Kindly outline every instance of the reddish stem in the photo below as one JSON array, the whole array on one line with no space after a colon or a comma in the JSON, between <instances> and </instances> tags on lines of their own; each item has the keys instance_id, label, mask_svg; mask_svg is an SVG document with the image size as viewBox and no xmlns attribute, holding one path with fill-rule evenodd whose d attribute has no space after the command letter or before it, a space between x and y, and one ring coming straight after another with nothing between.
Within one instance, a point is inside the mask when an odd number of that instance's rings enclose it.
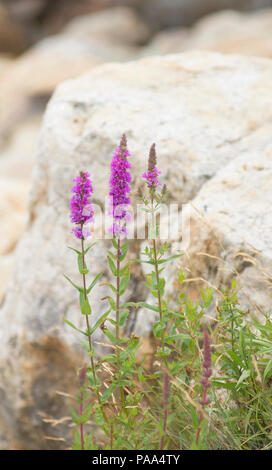
<instances>
[{"instance_id":1,"label":"reddish stem","mask_svg":"<svg viewBox=\"0 0 272 470\"><path fill-rule=\"evenodd\" d=\"M84 450L84 434L83 423L80 423L80 432L81 446L81 450ZM79 416L81 417L83 413L83 391L81 391L80 394L80 407Z\"/></svg>"}]
</instances>

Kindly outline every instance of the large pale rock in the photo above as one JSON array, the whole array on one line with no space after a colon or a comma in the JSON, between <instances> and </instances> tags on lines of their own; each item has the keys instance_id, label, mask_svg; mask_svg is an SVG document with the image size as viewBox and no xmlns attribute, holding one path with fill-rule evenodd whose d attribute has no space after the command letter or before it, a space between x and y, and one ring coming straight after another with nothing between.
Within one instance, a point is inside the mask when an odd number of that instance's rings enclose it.
<instances>
[{"instance_id":1,"label":"large pale rock","mask_svg":"<svg viewBox=\"0 0 272 470\"><path fill-rule=\"evenodd\" d=\"M0 154L0 173L1 177L7 179L14 178L21 182L25 182L28 186L31 179L32 170L34 165L34 153L41 123L41 119L39 115L38 116L34 115L27 120L14 130L7 143L2 148Z\"/></svg>"},{"instance_id":2,"label":"large pale rock","mask_svg":"<svg viewBox=\"0 0 272 470\"><path fill-rule=\"evenodd\" d=\"M0 204L0 214L2 226L2 231L0 235L0 278L6 280L0 284L0 297L4 292L8 283L13 257L9 255L7 263L5 257L2 261L1 257L13 251L25 228L27 217L27 199L30 185L31 175L34 164L34 153L36 141L40 125L40 120L36 118L32 118L21 126L14 133L3 148L0 154L0 185L2 197Z\"/></svg>"},{"instance_id":3,"label":"large pale rock","mask_svg":"<svg viewBox=\"0 0 272 470\"><path fill-rule=\"evenodd\" d=\"M27 218L26 203L27 196L29 189L29 183L23 182L16 178L4 179L3 176L0 180L0 191L1 193L0 208L1 230L0 235L0 256L12 252L24 230Z\"/></svg>"},{"instance_id":4,"label":"large pale rock","mask_svg":"<svg viewBox=\"0 0 272 470\"><path fill-rule=\"evenodd\" d=\"M191 270L190 277L202 277L218 288L230 285L233 278L237 278L240 300L244 309L249 309L255 315L260 316L272 313L271 302L272 257L271 242L272 219L271 214L272 195L270 190L272 181L272 143L267 134L269 128L264 127L256 130L254 134L239 142L237 147L239 152L238 158L232 161L213 178L205 184L192 203L197 210L192 219L192 233L191 244L188 252L190 260L188 264ZM262 149L256 144L256 136L263 138ZM216 258L208 258L209 254Z\"/></svg>"},{"instance_id":5,"label":"large pale rock","mask_svg":"<svg viewBox=\"0 0 272 470\"><path fill-rule=\"evenodd\" d=\"M143 52L145 55L177 53L189 50L207 50L225 53L234 53L267 57L272 57L272 40L271 36L272 22L272 10L268 9L252 13L241 13L229 10L213 14L202 19L189 29L185 28L162 32L156 35Z\"/></svg>"},{"instance_id":6,"label":"large pale rock","mask_svg":"<svg viewBox=\"0 0 272 470\"><path fill-rule=\"evenodd\" d=\"M77 244L70 233L68 212L71 181L80 169L89 170L95 187L94 200L103 204L106 193L111 155L123 132L127 133L134 176L133 191L142 183L140 176L146 167L148 149L153 141L157 142L159 166L163 173L161 180L168 184L172 201L183 203L195 198L206 183L238 159L266 151L272 130L272 64L270 60L198 52L121 64L109 64L98 67L82 77L63 84L57 88L45 114L38 145L30 200L29 227L17 250L15 270L1 312L2 323L0 331L1 348L0 363L2 394L0 417L1 426L10 430L10 444L25 448L52 448L58 444L45 439L45 433L57 437L69 437L68 429L51 428L42 422L42 414L63 417L65 405L56 394L56 390L66 390L68 377L71 391L75 383L74 369L81 364L83 352L79 344L79 337L62 321L64 316L80 327L84 327L84 318L79 314L77 294L62 276L62 272L79 282L74 255L66 246ZM110 277L106 262L107 241L98 241L88 259L93 276L100 270L105 270L103 281ZM127 298L144 300L146 294L142 282L143 274L139 266L134 268ZM91 297L93 309L92 322L107 308L107 302L99 300L108 292L106 287L96 286ZM137 253L141 243L136 241L132 244L133 258ZM258 178L265 172L252 170L252 178ZM259 214L268 207L259 203ZM258 230L260 238L268 232ZM101 339L101 332L97 332L96 340ZM201 244L201 251L210 249ZM242 223L242 218L237 217L237 223Z\"/></svg>"},{"instance_id":7,"label":"large pale rock","mask_svg":"<svg viewBox=\"0 0 272 470\"><path fill-rule=\"evenodd\" d=\"M8 285L10 277L12 273L13 263L13 256L11 255L8 255L4 256L0 256L0 306L3 300L4 296L4 295Z\"/></svg>"}]
</instances>

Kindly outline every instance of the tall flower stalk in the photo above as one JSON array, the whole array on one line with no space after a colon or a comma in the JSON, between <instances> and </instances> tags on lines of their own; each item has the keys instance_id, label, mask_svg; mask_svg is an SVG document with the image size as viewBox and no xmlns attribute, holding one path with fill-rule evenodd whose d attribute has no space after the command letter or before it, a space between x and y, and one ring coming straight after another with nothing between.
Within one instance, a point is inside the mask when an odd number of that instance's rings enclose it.
<instances>
[{"instance_id":1,"label":"tall flower stalk","mask_svg":"<svg viewBox=\"0 0 272 470\"><path fill-rule=\"evenodd\" d=\"M164 280L160 276L159 262L157 244L156 240L158 235L158 232L156 222L156 213L158 208L164 197L166 190L166 186L163 187L160 195L157 194L158 187L161 186L158 177L161 173L156 166L157 162L155 144L153 144L150 149L148 161L148 170L142 176L146 181L149 193L151 208L150 206L151 222L149 229L149 236L152 241L152 249L151 254L153 258L155 274L155 284L153 283L158 301L159 322L163 323L163 311L162 296L164 289ZM164 331L162 334L162 350L164 354ZM164 357L165 364L167 365L166 358Z\"/></svg>"},{"instance_id":2,"label":"tall flower stalk","mask_svg":"<svg viewBox=\"0 0 272 470\"><path fill-rule=\"evenodd\" d=\"M89 237L91 233L87 224L94 221L94 211L91 200L91 196L93 192L92 182L91 182L89 173L81 171L79 175L73 181L74 185L71 190L73 195L70 201L70 221L75 224L72 231L76 238L81 240L81 251L73 248L71 249L78 254L78 265L79 271L82 276L83 287L80 287L75 284L65 275L66 279L79 291L80 299L81 312L85 317L87 330L86 335L88 339L90 360L91 364L91 369L93 380L93 387L96 393L101 412L105 420L107 419L103 409L102 403L98 387L98 381L94 361L94 351L91 339L92 332L89 321L89 316L92 312L88 297L89 294L102 275L102 273L99 273L87 289L86 276L89 273L85 259L86 254L92 245L89 248L85 249L85 239ZM75 327L70 322L66 321L70 326Z\"/></svg>"},{"instance_id":3,"label":"tall flower stalk","mask_svg":"<svg viewBox=\"0 0 272 470\"><path fill-rule=\"evenodd\" d=\"M152 265L154 270L148 277L148 284L152 294L157 300L157 306L155 307L145 303L141 303L144 307L152 310L156 309L159 315L159 322L156 322L154 328L154 334L160 340L161 346L157 356L162 358L164 364L163 373L162 398L163 402L163 409L162 426L160 444L160 449L164 449L165 437L167 430L168 409L170 394L170 374L168 360L168 356L170 353L170 349L165 347L165 343L167 323L167 319L165 315L167 308L163 300L165 284L165 280L161 275L163 268L163 264L176 257L176 255L164 259L164 255L168 248L167 242L158 248L157 243L157 239L159 234L156 222L156 215L161 206L164 201L166 194L166 188L165 184L159 192L159 188L161 185L158 178L161 173L157 167L157 161L155 145L153 143L149 152L147 172L143 173L142 176L145 179L148 190L149 196L142 199L145 205L144 209L150 216L150 220L148 230L149 238L151 242L151 248L146 247L144 254L148 256L148 261L143 261Z\"/></svg>"},{"instance_id":4,"label":"tall flower stalk","mask_svg":"<svg viewBox=\"0 0 272 470\"><path fill-rule=\"evenodd\" d=\"M129 266L127 265L121 270L121 263L125 258L128 248L128 242L121 246L121 237L126 238L128 234L127 223L130 219L129 207L131 202L128 195L130 192L131 175L129 171L131 166L128 160L130 154L127 148L127 140L125 134L121 138L119 147L117 147L114 153L111 164L111 174L109 183L110 187L109 194L112 219L112 225L110 229L113 238L112 239L113 246L116 250L115 255L110 252L108 258L110 267L116 279L116 284L114 290L116 299L114 308L116 313L115 324L116 348L117 368L120 372L120 322L120 316L121 312L120 305L120 297L125 292L129 279ZM123 387L121 385L120 389L122 405L122 409L124 408L125 398Z\"/></svg>"}]
</instances>

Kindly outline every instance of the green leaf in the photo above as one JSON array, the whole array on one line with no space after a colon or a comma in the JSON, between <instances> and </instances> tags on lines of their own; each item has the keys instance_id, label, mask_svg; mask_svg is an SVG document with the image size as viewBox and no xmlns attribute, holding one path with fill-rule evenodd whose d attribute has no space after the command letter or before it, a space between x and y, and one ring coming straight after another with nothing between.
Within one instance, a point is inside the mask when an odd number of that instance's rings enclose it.
<instances>
[{"instance_id":1,"label":"green leaf","mask_svg":"<svg viewBox=\"0 0 272 470\"><path fill-rule=\"evenodd\" d=\"M109 302L111 307L113 311L116 311L116 304L112 297L108 297Z\"/></svg>"},{"instance_id":2,"label":"green leaf","mask_svg":"<svg viewBox=\"0 0 272 470\"><path fill-rule=\"evenodd\" d=\"M112 239L112 244L115 249L118 249L118 244L116 240L116 238L114 235Z\"/></svg>"},{"instance_id":3,"label":"green leaf","mask_svg":"<svg viewBox=\"0 0 272 470\"><path fill-rule=\"evenodd\" d=\"M243 358L243 359L246 364L247 356L246 351L246 347L244 331L242 330L241 329L239 336L239 342L240 348Z\"/></svg>"},{"instance_id":4,"label":"green leaf","mask_svg":"<svg viewBox=\"0 0 272 470\"><path fill-rule=\"evenodd\" d=\"M105 328L103 331L103 332L107 337L113 344L117 344L118 342L114 333L111 331Z\"/></svg>"},{"instance_id":5,"label":"green leaf","mask_svg":"<svg viewBox=\"0 0 272 470\"><path fill-rule=\"evenodd\" d=\"M139 304L135 302L127 302L125 303L120 306L120 310L124 308L131 307L138 308L139 306Z\"/></svg>"},{"instance_id":6,"label":"green leaf","mask_svg":"<svg viewBox=\"0 0 272 470\"><path fill-rule=\"evenodd\" d=\"M239 358L235 352L231 350L227 350L227 353L233 360L235 362L241 367L244 368L244 365L240 358Z\"/></svg>"},{"instance_id":7,"label":"green leaf","mask_svg":"<svg viewBox=\"0 0 272 470\"><path fill-rule=\"evenodd\" d=\"M159 259L158 264L160 264L166 263L176 258L183 256L183 254L178 254L180 255L173 255L165 259L160 260Z\"/></svg>"},{"instance_id":8,"label":"green leaf","mask_svg":"<svg viewBox=\"0 0 272 470\"><path fill-rule=\"evenodd\" d=\"M86 264L85 262L83 267L83 258L82 253L79 253L78 256L78 268L80 273L83 274L87 274L88 272L88 270Z\"/></svg>"},{"instance_id":9,"label":"green leaf","mask_svg":"<svg viewBox=\"0 0 272 470\"><path fill-rule=\"evenodd\" d=\"M156 356L159 357L166 357L170 355L171 353L171 349L167 347L164 347L164 350L161 348L158 352Z\"/></svg>"},{"instance_id":10,"label":"green leaf","mask_svg":"<svg viewBox=\"0 0 272 470\"><path fill-rule=\"evenodd\" d=\"M107 401L111 395L116 389L117 387L118 389L118 384L113 384L109 386L110 387L106 389L103 394L101 398L102 402L103 403Z\"/></svg>"},{"instance_id":11,"label":"green leaf","mask_svg":"<svg viewBox=\"0 0 272 470\"><path fill-rule=\"evenodd\" d=\"M150 261L138 259L133 259L134 262L143 263L148 264L155 265L155 262L151 260Z\"/></svg>"},{"instance_id":12,"label":"green leaf","mask_svg":"<svg viewBox=\"0 0 272 470\"><path fill-rule=\"evenodd\" d=\"M129 243L128 242L124 244L121 248L122 255L120 257L120 261L123 261L126 256L129 246Z\"/></svg>"},{"instance_id":13,"label":"green leaf","mask_svg":"<svg viewBox=\"0 0 272 470\"><path fill-rule=\"evenodd\" d=\"M92 412L92 404L90 404L84 411L81 416L78 417L78 421L77 422L78 424L82 424L86 423L89 419Z\"/></svg>"},{"instance_id":14,"label":"green leaf","mask_svg":"<svg viewBox=\"0 0 272 470\"><path fill-rule=\"evenodd\" d=\"M108 262L113 275L116 276L117 276L117 269L112 259L108 256L107 259L108 257Z\"/></svg>"},{"instance_id":15,"label":"green leaf","mask_svg":"<svg viewBox=\"0 0 272 470\"><path fill-rule=\"evenodd\" d=\"M157 321L156 323L155 321L153 332L154 332L154 336L158 338L161 338L161 334L164 330L165 328L165 324L163 322Z\"/></svg>"},{"instance_id":16,"label":"green leaf","mask_svg":"<svg viewBox=\"0 0 272 470\"><path fill-rule=\"evenodd\" d=\"M250 420L251 416L254 411L254 408L251 408L247 414L245 420L245 432L247 432L247 430Z\"/></svg>"},{"instance_id":17,"label":"green leaf","mask_svg":"<svg viewBox=\"0 0 272 470\"><path fill-rule=\"evenodd\" d=\"M88 247L86 248L88 249L85 249L84 253L86 256L87 252L97 243L93 243Z\"/></svg>"},{"instance_id":18,"label":"green leaf","mask_svg":"<svg viewBox=\"0 0 272 470\"><path fill-rule=\"evenodd\" d=\"M63 321L71 327L77 331L85 335L86 336L88 336L88 334L82 330L81 330L78 328L71 322L65 318L63 318Z\"/></svg>"},{"instance_id":19,"label":"green leaf","mask_svg":"<svg viewBox=\"0 0 272 470\"><path fill-rule=\"evenodd\" d=\"M78 250L72 247L68 246L68 248L78 254L82 253Z\"/></svg>"},{"instance_id":20,"label":"green leaf","mask_svg":"<svg viewBox=\"0 0 272 470\"><path fill-rule=\"evenodd\" d=\"M123 310L120 315L119 322L119 326L121 326L121 328L124 324L129 314L129 310L127 309L125 310Z\"/></svg>"},{"instance_id":21,"label":"green leaf","mask_svg":"<svg viewBox=\"0 0 272 470\"><path fill-rule=\"evenodd\" d=\"M103 414L100 408L101 407L97 407L95 414L95 420L98 426L102 428L105 423L104 424L104 419Z\"/></svg>"},{"instance_id":22,"label":"green leaf","mask_svg":"<svg viewBox=\"0 0 272 470\"><path fill-rule=\"evenodd\" d=\"M106 282L103 284L109 286L112 291L116 294L117 294L117 290L115 286L112 286L114 285L108 282Z\"/></svg>"},{"instance_id":23,"label":"green leaf","mask_svg":"<svg viewBox=\"0 0 272 470\"><path fill-rule=\"evenodd\" d=\"M129 281L129 274L127 277L123 277L121 280L120 284L119 293L121 295L125 292Z\"/></svg>"},{"instance_id":24,"label":"green leaf","mask_svg":"<svg viewBox=\"0 0 272 470\"><path fill-rule=\"evenodd\" d=\"M120 277L127 276L129 276L129 269L130 263L127 263L120 271L119 269L119 273Z\"/></svg>"},{"instance_id":25,"label":"green leaf","mask_svg":"<svg viewBox=\"0 0 272 470\"><path fill-rule=\"evenodd\" d=\"M233 391L236 387L236 382L225 382L217 380L212 380L212 384L220 388L224 388L228 390L232 390Z\"/></svg>"},{"instance_id":26,"label":"green leaf","mask_svg":"<svg viewBox=\"0 0 272 470\"><path fill-rule=\"evenodd\" d=\"M77 429L75 429L74 432L74 440L73 447L72 445L73 450L81 450L81 439L79 433Z\"/></svg>"},{"instance_id":27,"label":"green leaf","mask_svg":"<svg viewBox=\"0 0 272 470\"><path fill-rule=\"evenodd\" d=\"M179 283L182 283L185 279L185 278L184 274L182 270L180 270L179 273L179 278L178 276Z\"/></svg>"},{"instance_id":28,"label":"green leaf","mask_svg":"<svg viewBox=\"0 0 272 470\"><path fill-rule=\"evenodd\" d=\"M80 292L83 292L83 288L80 287L75 284L69 277L64 274L63 275L73 286L74 287Z\"/></svg>"},{"instance_id":29,"label":"green leaf","mask_svg":"<svg viewBox=\"0 0 272 470\"><path fill-rule=\"evenodd\" d=\"M83 315L90 315L92 313L88 298L87 298L82 302L81 307L81 311Z\"/></svg>"},{"instance_id":30,"label":"green leaf","mask_svg":"<svg viewBox=\"0 0 272 470\"><path fill-rule=\"evenodd\" d=\"M117 259L118 259L116 255L114 254L109 250L108 251L109 255L111 256L113 260L117 261Z\"/></svg>"},{"instance_id":31,"label":"green leaf","mask_svg":"<svg viewBox=\"0 0 272 470\"><path fill-rule=\"evenodd\" d=\"M68 407L72 417L73 421L77 424L78 424L78 421L79 417L76 412L72 407L72 406L68 404Z\"/></svg>"},{"instance_id":32,"label":"green leaf","mask_svg":"<svg viewBox=\"0 0 272 470\"><path fill-rule=\"evenodd\" d=\"M159 281L158 289L162 295L164 293L165 283L165 279L163 278L162 277Z\"/></svg>"},{"instance_id":33,"label":"green leaf","mask_svg":"<svg viewBox=\"0 0 272 470\"><path fill-rule=\"evenodd\" d=\"M149 304L145 302L139 302L138 305L142 307L144 307L150 310L157 312L159 312L159 308L155 306Z\"/></svg>"},{"instance_id":34,"label":"green leaf","mask_svg":"<svg viewBox=\"0 0 272 470\"><path fill-rule=\"evenodd\" d=\"M89 294L93 288L97 283L102 276L103 274L103 272L100 272L94 279L90 285L87 290L87 294Z\"/></svg>"},{"instance_id":35,"label":"green leaf","mask_svg":"<svg viewBox=\"0 0 272 470\"><path fill-rule=\"evenodd\" d=\"M139 344L139 339L140 338L136 337L131 340L130 341L127 347L126 351L131 352L138 348Z\"/></svg>"},{"instance_id":36,"label":"green leaf","mask_svg":"<svg viewBox=\"0 0 272 470\"><path fill-rule=\"evenodd\" d=\"M109 314L111 310L110 308L108 311L107 311L102 315L91 329L90 335L91 334L93 334L96 330L103 322L107 317Z\"/></svg>"},{"instance_id":37,"label":"green leaf","mask_svg":"<svg viewBox=\"0 0 272 470\"><path fill-rule=\"evenodd\" d=\"M166 337L165 340L166 343L171 343L173 341L183 339L188 339L186 340L190 339L190 336L185 334L174 334L176 335L171 335Z\"/></svg>"},{"instance_id":38,"label":"green leaf","mask_svg":"<svg viewBox=\"0 0 272 470\"><path fill-rule=\"evenodd\" d=\"M267 364L263 374L263 380L266 381L272 374L272 359L270 359Z\"/></svg>"},{"instance_id":39,"label":"green leaf","mask_svg":"<svg viewBox=\"0 0 272 470\"><path fill-rule=\"evenodd\" d=\"M250 371L248 370L244 370L241 375L236 385L236 388L238 388L240 384L244 382L250 375Z\"/></svg>"}]
</instances>

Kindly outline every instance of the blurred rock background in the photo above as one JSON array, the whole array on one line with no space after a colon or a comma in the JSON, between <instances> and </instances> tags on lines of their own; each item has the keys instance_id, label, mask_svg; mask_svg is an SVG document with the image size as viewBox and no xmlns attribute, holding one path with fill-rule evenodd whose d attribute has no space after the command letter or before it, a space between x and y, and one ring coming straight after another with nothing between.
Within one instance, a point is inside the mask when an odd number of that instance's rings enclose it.
<instances>
[{"instance_id":1,"label":"blurred rock background","mask_svg":"<svg viewBox=\"0 0 272 470\"><path fill-rule=\"evenodd\" d=\"M47 104L55 89L61 82L75 78L106 62L126 62L148 57L202 50L204 62L211 60L203 51L209 51L272 58L272 0L36 0L1 0L0 5L0 217L2 229L0 235L0 302L4 307L9 282L14 283L17 266L14 261L17 244L26 230L32 227L28 212L29 193L36 154L54 162L54 157L37 144L43 115ZM260 129L256 123L264 119L269 124L270 117L267 106L272 106L267 77L264 85L260 80L259 91L262 96L262 110L257 102L251 105L245 120L245 135L257 129L256 139L244 148L239 136L231 142L231 136L227 138L233 153L245 153L245 161L237 162L237 186L242 193L255 186L243 190L243 170L250 153L252 162L256 159L253 149L258 145L259 150L266 149L268 128ZM26 422L22 421L17 435L7 436L6 429L0 429L1 447L8 448L12 445L25 448L30 437L22 438L25 428L29 434L29 424L26 416ZM53 119L49 122L47 117L44 129L46 128L46 142L54 134ZM257 169L257 174L264 178L263 186L269 188L270 174L262 173ZM43 189L50 183L45 179L38 191L37 201L43 200ZM243 81L243 63L231 66ZM255 298L256 304L269 303L270 291L263 294L262 300ZM198 194L189 183L186 197L194 197ZM213 193L213 182L210 191L208 186L203 192L202 201ZM258 61L253 67L245 66L253 76L258 73ZM199 182L209 178L200 164ZM202 67L200 56L192 60L192 66ZM215 183L221 188L227 176L223 174ZM39 449L39 433L32 437L32 442ZM103 152L109 151L114 138L106 145L102 142ZM253 163L249 167L254 182L257 178ZM241 219L238 224L245 224L244 216L245 210L241 208ZM267 169L268 162L264 159L258 167ZM53 443L41 443L42 448L53 448ZM14 414L10 429L17 426ZM75 113L75 119L83 119L80 113ZM31 209L35 206L32 190ZM270 232L267 226L265 246ZM220 58L218 67L225 67ZM209 244L209 234L203 243ZM43 350L42 359L46 362L46 355ZM38 179L34 174L34 187ZM84 126L84 122L79 121L78 126ZM211 275L214 282L218 275ZM267 89L267 97L263 93L263 89ZM233 215L229 207L230 220ZM237 201L241 199L238 190ZM254 192L252 200L257 200ZM260 211L256 205L256 215ZM54 126L59 126L55 119ZM214 255L219 255L215 248ZM229 122L231 135L231 118Z\"/></svg>"}]
</instances>

